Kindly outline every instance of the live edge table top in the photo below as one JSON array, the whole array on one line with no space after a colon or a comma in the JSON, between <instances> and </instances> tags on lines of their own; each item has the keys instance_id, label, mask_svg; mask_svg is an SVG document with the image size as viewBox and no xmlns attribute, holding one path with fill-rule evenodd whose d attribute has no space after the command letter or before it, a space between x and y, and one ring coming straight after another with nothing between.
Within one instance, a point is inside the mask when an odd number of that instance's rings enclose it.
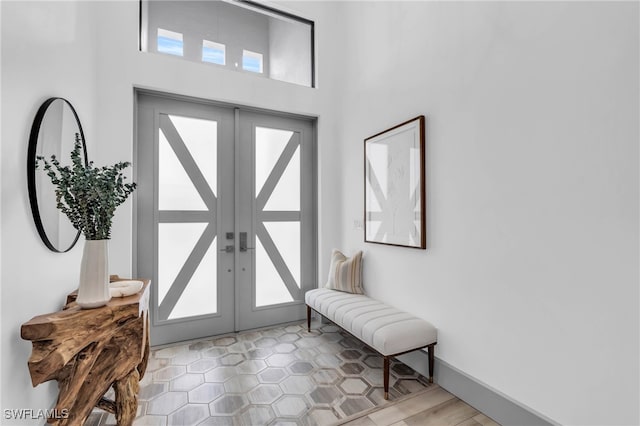
<instances>
[{"instance_id":1,"label":"live edge table top","mask_svg":"<svg viewBox=\"0 0 640 426\"><path fill-rule=\"evenodd\" d=\"M130 425L135 417L139 379L144 375L149 353L149 323L148 312L150 281L142 278L143 286L139 292L130 296L113 298L104 306L91 309L82 309L76 304L77 291L68 295L66 304L60 311L37 316L22 325L21 334L23 339L32 341L33 348L28 364L33 387L50 380L58 381L60 391L54 412L66 414L59 418L50 418L47 422L62 425L82 425L95 406L115 414L118 425ZM116 396L115 401L107 400L104 395L113 385ZM111 281L121 280L115 275Z\"/></svg>"}]
</instances>

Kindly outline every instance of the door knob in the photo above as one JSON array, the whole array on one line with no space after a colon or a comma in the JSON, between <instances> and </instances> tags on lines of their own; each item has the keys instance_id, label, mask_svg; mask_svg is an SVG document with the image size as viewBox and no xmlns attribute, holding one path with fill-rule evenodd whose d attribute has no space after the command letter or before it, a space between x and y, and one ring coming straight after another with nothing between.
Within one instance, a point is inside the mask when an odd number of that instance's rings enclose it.
<instances>
[{"instance_id":1,"label":"door knob","mask_svg":"<svg viewBox=\"0 0 640 426\"><path fill-rule=\"evenodd\" d=\"M254 248L250 247L247 247L247 232L240 232L239 235L240 235L239 248L240 252L246 252L247 250L251 250Z\"/></svg>"},{"instance_id":2,"label":"door knob","mask_svg":"<svg viewBox=\"0 0 640 426\"><path fill-rule=\"evenodd\" d=\"M219 251L222 252L229 253L233 253L235 248L234 245L226 245L225 247L220 249Z\"/></svg>"}]
</instances>

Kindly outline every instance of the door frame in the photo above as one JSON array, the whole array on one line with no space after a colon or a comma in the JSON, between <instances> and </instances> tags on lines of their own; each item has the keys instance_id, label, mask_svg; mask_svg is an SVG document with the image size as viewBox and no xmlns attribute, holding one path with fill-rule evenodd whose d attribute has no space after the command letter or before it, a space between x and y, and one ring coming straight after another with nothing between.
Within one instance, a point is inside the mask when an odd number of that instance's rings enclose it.
<instances>
[{"instance_id":1,"label":"door frame","mask_svg":"<svg viewBox=\"0 0 640 426\"><path fill-rule=\"evenodd\" d=\"M139 179L138 168L139 140L138 97L142 95L153 96L165 99L179 101L203 104L209 106L234 109L234 175L239 174L238 165L240 161L238 146L240 134L238 115L242 111L287 118L306 120L310 122L312 131L311 136L311 176L312 200L311 213L312 217L311 234L313 241L311 242L312 252L310 256L313 260L309 273L311 277L313 288L317 287L319 281L318 270L319 255L318 250L318 216L319 195L318 188L318 116L314 115L272 110L253 106L169 93L164 91L134 86L133 91L133 109L134 113L132 147L132 178L136 183ZM132 200L132 277L138 277L138 250L139 246L138 235L138 197L135 191ZM239 290L237 269L239 265L239 257L234 255L234 284L235 290L234 329L237 333L239 323L238 294ZM237 237L240 231L238 221L234 221L234 232ZM238 190L239 180L236 175L234 182L236 194ZM238 197L234 199L234 209L238 207ZM155 326L152 319L151 327Z\"/></svg>"}]
</instances>

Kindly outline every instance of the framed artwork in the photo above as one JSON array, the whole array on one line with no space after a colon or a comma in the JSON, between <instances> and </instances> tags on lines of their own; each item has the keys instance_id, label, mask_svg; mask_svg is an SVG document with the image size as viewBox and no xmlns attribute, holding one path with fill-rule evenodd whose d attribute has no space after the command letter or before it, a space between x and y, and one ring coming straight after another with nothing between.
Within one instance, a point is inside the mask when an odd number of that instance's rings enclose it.
<instances>
[{"instance_id":1,"label":"framed artwork","mask_svg":"<svg viewBox=\"0 0 640 426\"><path fill-rule=\"evenodd\" d=\"M364 140L365 166L365 216L364 220L365 242L426 249L425 191L425 116L419 116Z\"/></svg>"}]
</instances>

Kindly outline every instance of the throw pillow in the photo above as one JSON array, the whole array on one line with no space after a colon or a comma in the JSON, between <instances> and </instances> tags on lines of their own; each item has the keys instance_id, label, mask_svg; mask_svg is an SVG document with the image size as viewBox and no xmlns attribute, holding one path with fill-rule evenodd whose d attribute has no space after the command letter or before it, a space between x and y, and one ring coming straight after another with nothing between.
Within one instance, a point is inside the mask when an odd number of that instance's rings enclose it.
<instances>
[{"instance_id":1,"label":"throw pillow","mask_svg":"<svg viewBox=\"0 0 640 426\"><path fill-rule=\"evenodd\" d=\"M364 294L362 280L362 251L359 251L349 258L339 251L334 249L331 256L331 261L329 271L328 281L325 287L336 290L346 292L358 294Z\"/></svg>"}]
</instances>

